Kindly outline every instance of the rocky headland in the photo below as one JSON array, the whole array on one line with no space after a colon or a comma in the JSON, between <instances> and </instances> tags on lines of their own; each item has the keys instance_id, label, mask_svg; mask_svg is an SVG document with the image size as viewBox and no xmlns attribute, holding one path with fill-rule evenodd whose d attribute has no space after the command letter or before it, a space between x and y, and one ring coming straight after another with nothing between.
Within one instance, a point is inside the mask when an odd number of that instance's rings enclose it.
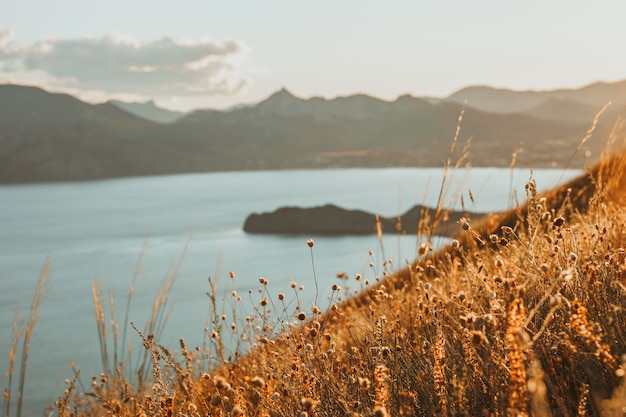
<instances>
[{"instance_id":1,"label":"rocky headland","mask_svg":"<svg viewBox=\"0 0 626 417\"><path fill-rule=\"evenodd\" d=\"M258 213L252 213L246 219L242 230L248 233L264 234L315 235L360 235L377 233L376 218L375 214L360 210L346 209L331 204L308 208L296 207L282 207L272 212ZM400 216L388 217L379 217L383 233L416 233L422 219L435 219L435 209L420 205L416 205ZM477 219L484 214L445 210L439 215L441 219L433 230L435 235L452 236L459 230L458 222L461 217L470 217Z\"/></svg>"}]
</instances>

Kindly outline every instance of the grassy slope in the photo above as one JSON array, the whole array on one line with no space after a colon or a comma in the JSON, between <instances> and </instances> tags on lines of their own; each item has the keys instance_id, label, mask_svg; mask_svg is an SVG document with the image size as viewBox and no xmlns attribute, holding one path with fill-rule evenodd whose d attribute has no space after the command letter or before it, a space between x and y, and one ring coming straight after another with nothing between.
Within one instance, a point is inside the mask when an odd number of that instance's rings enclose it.
<instances>
[{"instance_id":1,"label":"grassy slope","mask_svg":"<svg viewBox=\"0 0 626 417\"><path fill-rule=\"evenodd\" d=\"M157 344L151 334L141 334L147 354L144 368L108 372L83 390L72 382L57 404L59 415L216 415L336 416L347 415L415 415L520 416L621 415L626 402L624 380L626 344L626 153L607 160L583 176L544 195L538 195L532 182L527 187L529 203L518 210L488 218L481 224L461 223L457 242L433 254L426 247L416 263L396 274L385 273L388 264L372 266L380 272L379 281L369 284L361 277L347 277L343 288L335 286L325 314L316 306L287 307L279 294L262 293L254 311L242 312L235 294L229 302L233 311L223 320L214 308L206 347L189 352L183 343L177 353ZM168 296L163 292L155 305L163 306ZM354 297L347 286L354 286L363 290ZM228 339L237 341L232 350L225 347ZM215 290L209 300L216 306ZM145 378L151 368L152 379Z\"/></svg>"},{"instance_id":2,"label":"grassy slope","mask_svg":"<svg viewBox=\"0 0 626 417\"><path fill-rule=\"evenodd\" d=\"M180 361L146 336L145 347L152 352L155 383L150 390L140 383L137 394L129 380L111 375L93 385L90 396L76 395L77 413L83 415L104 415L112 411L119 415L317 415L322 416L355 415L527 415L552 416L619 414L625 402L622 355L626 353L626 255L623 248L626 240L626 154L608 160L584 176L546 194L538 195L532 183L528 185L529 203L521 209L490 218L481 225L465 225L455 244L434 254L427 252L413 265L395 275L381 274L381 282L342 302L337 302L345 291L335 287L329 313L323 314L314 307L289 310L274 293L260 300L255 313L233 330L215 314L209 346L198 352L189 352L183 347ZM220 341L233 334L249 342L253 352L242 357L226 350ZM206 358L221 365L207 374Z\"/></svg>"}]
</instances>

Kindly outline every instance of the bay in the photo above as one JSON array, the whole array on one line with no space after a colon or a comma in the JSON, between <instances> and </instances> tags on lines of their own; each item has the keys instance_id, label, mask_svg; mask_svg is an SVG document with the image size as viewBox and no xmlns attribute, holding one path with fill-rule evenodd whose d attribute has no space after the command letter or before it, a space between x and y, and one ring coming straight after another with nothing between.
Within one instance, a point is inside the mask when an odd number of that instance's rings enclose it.
<instances>
[{"instance_id":1,"label":"bay","mask_svg":"<svg viewBox=\"0 0 626 417\"><path fill-rule=\"evenodd\" d=\"M290 308L295 306L290 285L292 280L306 288L299 295L302 307L309 310L315 295L315 275L320 289L319 304L325 308L332 283L347 284L336 276L341 271L352 277L357 273L373 282L382 272L382 260L391 258L396 269L413 259L418 242L416 236L385 235L382 251L375 235L341 237L249 235L241 230L247 214L272 210L282 206L310 207L331 203L350 209L359 209L393 217L419 203L435 206L440 193L444 170L435 168L392 168L380 169L305 170L214 173L133 178L88 182L0 186L0 372L8 368L12 320L17 309L23 320L27 318L35 284L47 257L52 265L47 291L33 335L25 388L25 404L35 415L63 391L63 379L73 378L70 361L81 371L85 386L102 368L91 293L92 281L100 279L105 293L114 292L116 319L122 323L127 294L140 256L141 264L129 317L141 328L148 319L160 282L178 263L184 253L171 294L173 308L161 340L167 346L177 348L179 338L184 338L190 347L201 346L208 334L205 330L210 305L206 293L209 289L208 276L218 283L218 301L236 291L242 298L242 314L253 311L252 305L268 294L258 292L260 276L268 280L267 290L271 296L283 291L291 297ZM502 211L514 204L514 193L523 201L524 187L532 172L526 169L473 168L449 173L443 197L447 204L460 209L462 199L467 211ZM543 191L578 175L581 171L541 170L531 174ZM141 349L137 334L128 330L135 350ZM316 240L312 251L305 242L310 237ZM229 271L235 272L236 279L229 279ZM353 289L358 290L355 280L350 280Z\"/></svg>"}]
</instances>

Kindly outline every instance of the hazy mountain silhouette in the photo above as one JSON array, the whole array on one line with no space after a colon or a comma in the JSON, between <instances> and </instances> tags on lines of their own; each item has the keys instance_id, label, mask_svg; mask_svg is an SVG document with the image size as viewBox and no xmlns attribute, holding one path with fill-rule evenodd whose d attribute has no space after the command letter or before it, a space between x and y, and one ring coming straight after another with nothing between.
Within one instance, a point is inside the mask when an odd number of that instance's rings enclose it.
<instances>
[{"instance_id":1,"label":"hazy mountain silhouette","mask_svg":"<svg viewBox=\"0 0 626 417\"><path fill-rule=\"evenodd\" d=\"M109 103L91 105L65 94L52 94L38 88L3 84L0 88L0 182L6 183L19 182L80 180L127 176L174 171L176 163L182 164L186 158L180 159L170 150L140 139L149 135L157 126L153 123L135 116Z\"/></svg>"},{"instance_id":2,"label":"hazy mountain silhouette","mask_svg":"<svg viewBox=\"0 0 626 417\"><path fill-rule=\"evenodd\" d=\"M172 123L160 124L132 114L111 103L90 105L65 94L54 94L35 87L0 85L0 183L43 181L78 180L144 175L232 170L342 167L439 166L447 159L462 105L446 101L436 102L406 95L389 102L361 94L331 99L318 98L302 99L282 89L256 105L244 106L225 111L201 110L193 112ZM530 108L527 114L494 114L467 107L461 127L460 142L472 137L470 158L473 165L508 167L514 150L521 147L525 150L518 157L518 166L563 166L585 133L590 119L577 123L568 117L568 110L561 111L561 117L539 118L545 111L540 107ZM590 150L596 160L604 141L592 140L580 151ZM604 139L611 126L601 122L597 136ZM586 117L585 108L577 107L580 117ZM462 152L459 144L455 154Z\"/></svg>"},{"instance_id":3,"label":"hazy mountain silhouette","mask_svg":"<svg viewBox=\"0 0 626 417\"><path fill-rule=\"evenodd\" d=\"M462 103L466 101L468 106L483 111L495 113L524 113L537 108L547 102L552 104L570 102L588 106L594 109L594 115L607 103L612 102L614 108L623 108L626 103L626 80L612 83L599 82L588 85L578 89L560 89L541 91L517 91L506 89L501 89L485 86L473 86L464 88L447 97L447 101Z\"/></svg>"},{"instance_id":4,"label":"hazy mountain silhouette","mask_svg":"<svg viewBox=\"0 0 626 417\"><path fill-rule=\"evenodd\" d=\"M108 102L130 113L147 120L159 123L172 123L183 117L186 113L165 109L157 106L153 100L142 102L126 102L118 100L111 100Z\"/></svg>"}]
</instances>

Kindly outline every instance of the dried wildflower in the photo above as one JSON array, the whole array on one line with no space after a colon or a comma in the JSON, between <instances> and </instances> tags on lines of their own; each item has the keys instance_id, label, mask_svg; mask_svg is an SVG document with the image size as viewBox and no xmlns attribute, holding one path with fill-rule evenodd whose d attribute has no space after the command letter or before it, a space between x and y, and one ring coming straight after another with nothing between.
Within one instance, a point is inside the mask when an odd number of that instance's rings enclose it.
<instances>
[{"instance_id":1,"label":"dried wildflower","mask_svg":"<svg viewBox=\"0 0 626 417\"><path fill-rule=\"evenodd\" d=\"M556 293L556 294L550 296L550 298L549 302L551 307L553 307L560 304L562 300L561 299L561 295L560 293Z\"/></svg>"},{"instance_id":2,"label":"dried wildflower","mask_svg":"<svg viewBox=\"0 0 626 417\"><path fill-rule=\"evenodd\" d=\"M234 417L241 417L245 414L242 407L238 405L237 405L233 407L231 411L231 416Z\"/></svg>"},{"instance_id":3,"label":"dried wildflower","mask_svg":"<svg viewBox=\"0 0 626 417\"><path fill-rule=\"evenodd\" d=\"M251 384L258 387L262 387L265 385L265 381L262 377L256 376L250 380L250 382Z\"/></svg>"},{"instance_id":4,"label":"dried wildflower","mask_svg":"<svg viewBox=\"0 0 626 417\"><path fill-rule=\"evenodd\" d=\"M376 406L373 411L373 413L374 417L388 417L389 414L388 413L385 407L380 406Z\"/></svg>"},{"instance_id":5,"label":"dried wildflower","mask_svg":"<svg viewBox=\"0 0 626 417\"><path fill-rule=\"evenodd\" d=\"M589 321L587 317L587 308L581 304L577 297L571 303L570 325L574 334L582 343L595 350L595 355L605 363L611 366L615 366L615 360L612 355L608 344L602 342L602 330L597 323L594 327L594 323Z\"/></svg>"},{"instance_id":6,"label":"dried wildflower","mask_svg":"<svg viewBox=\"0 0 626 417\"><path fill-rule=\"evenodd\" d=\"M470 332L470 340L472 344L477 346L480 345L487 340L486 336L482 332L474 330Z\"/></svg>"},{"instance_id":7,"label":"dried wildflower","mask_svg":"<svg viewBox=\"0 0 626 417\"><path fill-rule=\"evenodd\" d=\"M382 408L384 409L389 399L389 372L388 368L383 365L377 365L375 369L374 374L376 384L375 389L375 407Z\"/></svg>"},{"instance_id":8,"label":"dried wildflower","mask_svg":"<svg viewBox=\"0 0 626 417\"><path fill-rule=\"evenodd\" d=\"M420 256L424 256L428 251L429 247L429 243L427 242L421 242L418 249L418 255Z\"/></svg>"},{"instance_id":9,"label":"dried wildflower","mask_svg":"<svg viewBox=\"0 0 626 417\"><path fill-rule=\"evenodd\" d=\"M213 381L217 389L223 390L227 391L231 389L231 386L225 378L221 376L216 376Z\"/></svg>"},{"instance_id":10,"label":"dried wildflower","mask_svg":"<svg viewBox=\"0 0 626 417\"><path fill-rule=\"evenodd\" d=\"M559 227L560 227L565 223L565 219L561 216L558 217L553 220L553 222L554 226Z\"/></svg>"},{"instance_id":11,"label":"dried wildflower","mask_svg":"<svg viewBox=\"0 0 626 417\"><path fill-rule=\"evenodd\" d=\"M309 247L312 248L314 245L315 244L314 239L308 239L306 242Z\"/></svg>"},{"instance_id":12,"label":"dried wildflower","mask_svg":"<svg viewBox=\"0 0 626 417\"><path fill-rule=\"evenodd\" d=\"M439 402L441 416L447 416L448 393L447 391L445 371L446 354L445 347L446 339L441 329L437 329L435 348L434 356L435 363L433 372L435 389Z\"/></svg>"},{"instance_id":13,"label":"dried wildflower","mask_svg":"<svg viewBox=\"0 0 626 417\"><path fill-rule=\"evenodd\" d=\"M509 234L507 235L513 234L513 229L511 227L507 226L501 226L501 229L504 234Z\"/></svg>"},{"instance_id":14,"label":"dried wildflower","mask_svg":"<svg viewBox=\"0 0 626 417\"><path fill-rule=\"evenodd\" d=\"M368 378L358 377L358 382L359 386L367 390L368 389L370 388L371 382Z\"/></svg>"},{"instance_id":15,"label":"dried wildflower","mask_svg":"<svg viewBox=\"0 0 626 417\"><path fill-rule=\"evenodd\" d=\"M283 301L285 296L284 297L284 293L279 293L278 295L278 299L281 301Z\"/></svg>"},{"instance_id":16,"label":"dried wildflower","mask_svg":"<svg viewBox=\"0 0 626 417\"><path fill-rule=\"evenodd\" d=\"M319 402L319 401L312 399L314 398L305 397L301 399L301 404L305 412L312 412Z\"/></svg>"},{"instance_id":17,"label":"dried wildflower","mask_svg":"<svg viewBox=\"0 0 626 417\"><path fill-rule=\"evenodd\" d=\"M302 311L301 311L297 314L297 318L301 321L307 320L306 319L306 313Z\"/></svg>"},{"instance_id":18,"label":"dried wildflower","mask_svg":"<svg viewBox=\"0 0 626 417\"><path fill-rule=\"evenodd\" d=\"M509 307L507 319L507 327L505 335L505 342L509 367L509 408L512 415L521 416L527 416L527 376L525 362L526 360L525 347L528 337L524 329L526 317L526 311L521 298L517 298L512 301Z\"/></svg>"}]
</instances>

